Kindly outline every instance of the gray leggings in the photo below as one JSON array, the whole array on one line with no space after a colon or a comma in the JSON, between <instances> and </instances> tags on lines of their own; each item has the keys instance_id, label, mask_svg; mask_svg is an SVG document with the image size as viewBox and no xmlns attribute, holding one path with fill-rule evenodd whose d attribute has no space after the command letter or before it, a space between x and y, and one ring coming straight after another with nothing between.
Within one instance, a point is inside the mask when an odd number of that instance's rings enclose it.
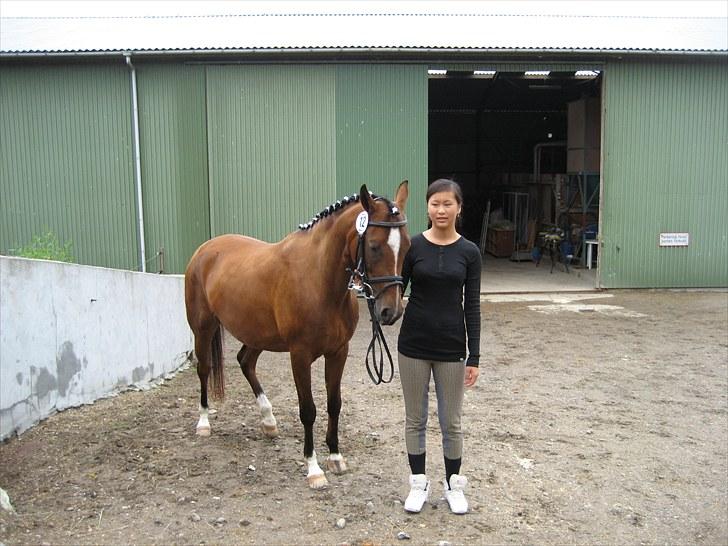
<instances>
[{"instance_id":1,"label":"gray leggings","mask_svg":"<svg viewBox=\"0 0 728 546\"><path fill-rule=\"evenodd\" d=\"M428 419L428 401L430 378L433 375L437 399L439 424L442 433L443 455L449 459L459 459L462 455L463 438L461 427L461 415L464 387L465 366L463 361L447 362L429 361L411 358L399 353L398 360L400 377L404 396L406 416L405 435L407 452L415 456L426 452L426 427Z\"/></svg>"}]
</instances>

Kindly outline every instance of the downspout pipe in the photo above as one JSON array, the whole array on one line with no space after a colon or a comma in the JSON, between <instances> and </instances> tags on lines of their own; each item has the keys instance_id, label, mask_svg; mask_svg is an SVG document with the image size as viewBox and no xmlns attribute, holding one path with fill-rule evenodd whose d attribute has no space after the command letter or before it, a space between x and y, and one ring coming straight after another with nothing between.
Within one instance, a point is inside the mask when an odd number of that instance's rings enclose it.
<instances>
[{"instance_id":1,"label":"downspout pipe","mask_svg":"<svg viewBox=\"0 0 728 546\"><path fill-rule=\"evenodd\" d=\"M127 65L130 70L131 82L132 116L132 136L134 167L134 175L136 190L136 204L137 214L139 249L139 270L146 273L145 244L145 237L143 213L142 179L141 174L140 145L138 99L136 75L136 71L131 59L131 53L124 53L125 60Z\"/></svg>"}]
</instances>

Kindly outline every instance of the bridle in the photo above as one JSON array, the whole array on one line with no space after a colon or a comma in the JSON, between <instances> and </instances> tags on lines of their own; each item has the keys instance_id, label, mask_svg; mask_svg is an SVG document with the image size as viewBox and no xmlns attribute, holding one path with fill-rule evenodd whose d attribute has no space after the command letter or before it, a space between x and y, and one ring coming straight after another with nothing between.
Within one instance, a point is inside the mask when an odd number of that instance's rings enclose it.
<instances>
[{"instance_id":1,"label":"bridle","mask_svg":"<svg viewBox=\"0 0 728 546\"><path fill-rule=\"evenodd\" d=\"M379 221L369 220L365 230L358 233L355 269L346 269L351 274L348 286L349 290L354 290L367 300L372 326L372 339L368 348L365 360L368 374L374 384L387 383L391 382L394 373L392 357L381 327L376 315L374 306L377 298L388 289L395 286L404 287L403 277L399 275L390 275L374 277L370 277L367 272L365 256L365 238L370 226L390 228L403 226L407 224L406 218L394 221ZM383 379L384 357L384 352L386 352L390 367L390 379ZM391 207L389 213L393 216L399 214L397 207ZM372 285L383 284L375 295ZM377 345L379 350L379 359L376 353ZM373 357L370 365L370 353Z\"/></svg>"},{"instance_id":2,"label":"bridle","mask_svg":"<svg viewBox=\"0 0 728 546\"><path fill-rule=\"evenodd\" d=\"M391 228L403 226L407 224L407 219L389 222L379 221L369 221L366 230L358 235L356 265L354 269L347 269L351 274L348 286L349 289L357 290L368 300L375 300L386 290L392 286L403 286L403 278L399 275L394 275L371 277L368 275L364 253L365 247L365 237L369 227L371 226ZM375 295L372 285L385 283ZM395 215L399 213L397 209L393 208L392 214Z\"/></svg>"}]
</instances>

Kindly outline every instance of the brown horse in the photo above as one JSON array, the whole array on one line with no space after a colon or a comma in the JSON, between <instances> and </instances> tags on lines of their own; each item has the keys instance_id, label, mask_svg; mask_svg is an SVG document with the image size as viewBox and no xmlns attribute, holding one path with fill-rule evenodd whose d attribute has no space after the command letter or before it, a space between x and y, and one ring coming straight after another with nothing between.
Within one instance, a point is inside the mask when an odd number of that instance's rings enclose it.
<instances>
[{"instance_id":1,"label":"brown horse","mask_svg":"<svg viewBox=\"0 0 728 546\"><path fill-rule=\"evenodd\" d=\"M311 364L324 355L328 421L326 440L330 453L326 466L335 473L345 472L346 465L338 447L338 422L341 406L340 386L350 340L358 322L359 307L352 287L358 287L373 300L375 317L383 324L393 324L403 313L401 270L403 259L410 245L404 214L408 193L407 180L400 184L394 202L371 194L364 184L358 194L336 202L278 243L272 244L239 235L225 235L214 238L201 245L191 259L185 274L185 296L187 319L194 334L198 376L201 384L200 415L196 433L204 437L210 434L208 415L208 376L212 370L212 394L221 399L224 395L222 327L243 343L237 357L242 371L253 391L261 411L263 432L271 438L278 434L271 406L256 376L256 362L262 351L289 352L305 437L303 454L308 464L308 482L311 488L325 487L327 480L317 461L313 439L313 426L317 412L311 389Z\"/></svg>"}]
</instances>

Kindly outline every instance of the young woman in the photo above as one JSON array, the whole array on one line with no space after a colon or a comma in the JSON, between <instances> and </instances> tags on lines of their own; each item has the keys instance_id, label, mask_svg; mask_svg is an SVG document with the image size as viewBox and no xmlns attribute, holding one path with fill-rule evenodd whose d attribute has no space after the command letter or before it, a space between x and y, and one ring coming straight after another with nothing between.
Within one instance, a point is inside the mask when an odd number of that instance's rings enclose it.
<instances>
[{"instance_id":1,"label":"young woman","mask_svg":"<svg viewBox=\"0 0 728 546\"><path fill-rule=\"evenodd\" d=\"M469 508L463 492L468 480L460 474L463 441L461 427L461 418L464 387L474 386L479 374L480 296L481 256L477 246L460 235L456 230L462 207L462 190L455 181L440 178L430 185L426 193L429 224L427 231L413 237L403 265L404 286L411 284L409 300L405 311L398 341L398 362L405 404L406 419L405 436L411 474L409 478L410 490L404 506L408 512L420 512L432 489L426 475L426 433L430 376L434 378L445 465L445 496L453 513L464 514Z\"/></svg>"}]
</instances>

